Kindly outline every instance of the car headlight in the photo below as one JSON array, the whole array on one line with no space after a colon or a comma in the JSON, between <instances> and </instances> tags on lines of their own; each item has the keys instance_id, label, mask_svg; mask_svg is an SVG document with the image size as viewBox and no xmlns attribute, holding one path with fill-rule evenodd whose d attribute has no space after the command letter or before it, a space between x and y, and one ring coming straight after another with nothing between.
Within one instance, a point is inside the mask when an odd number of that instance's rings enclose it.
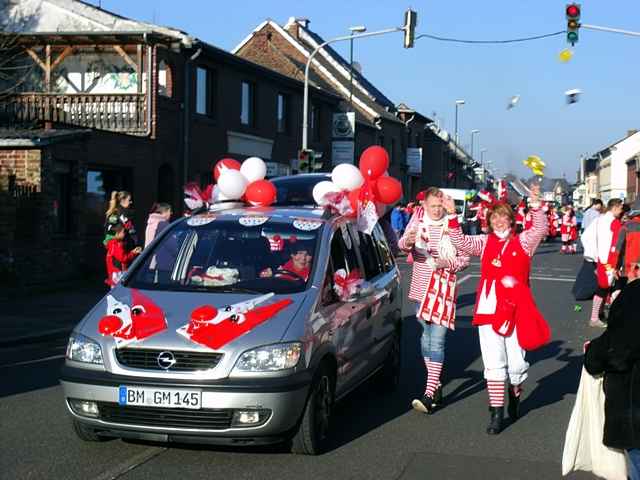
<instances>
[{"instance_id":1,"label":"car headlight","mask_svg":"<svg viewBox=\"0 0 640 480\"><path fill-rule=\"evenodd\" d=\"M296 366L300 358L302 347L301 343L296 342L294 343L286 343L263 346L243 353L236 363L233 371L240 372L269 372L283 370L292 368Z\"/></svg>"},{"instance_id":2,"label":"car headlight","mask_svg":"<svg viewBox=\"0 0 640 480\"><path fill-rule=\"evenodd\" d=\"M67 359L79 362L103 365L103 358L100 345L95 341L85 336L78 333L72 333L68 341L66 356Z\"/></svg>"}]
</instances>

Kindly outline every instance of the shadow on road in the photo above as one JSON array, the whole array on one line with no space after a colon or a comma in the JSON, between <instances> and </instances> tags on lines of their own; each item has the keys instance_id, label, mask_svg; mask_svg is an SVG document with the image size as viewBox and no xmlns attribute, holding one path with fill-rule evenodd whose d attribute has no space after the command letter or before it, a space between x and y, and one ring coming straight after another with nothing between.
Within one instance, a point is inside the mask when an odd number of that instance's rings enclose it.
<instances>
[{"instance_id":1,"label":"shadow on road","mask_svg":"<svg viewBox=\"0 0 640 480\"><path fill-rule=\"evenodd\" d=\"M541 349L530 353L527 358L532 365L543 360L553 359L564 364L552 373L540 379L535 388L527 397L522 406L523 414L562 401L567 394L575 394L578 387L583 360L583 354L572 355L574 350L561 346L566 342L560 341L554 341Z\"/></svg>"}]
</instances>

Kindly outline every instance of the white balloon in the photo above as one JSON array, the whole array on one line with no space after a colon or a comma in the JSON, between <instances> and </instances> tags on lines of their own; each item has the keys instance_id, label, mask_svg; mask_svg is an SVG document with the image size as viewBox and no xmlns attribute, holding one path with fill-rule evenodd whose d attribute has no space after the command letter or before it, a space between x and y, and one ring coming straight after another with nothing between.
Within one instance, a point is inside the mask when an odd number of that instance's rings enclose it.
<instances>
[{"instance_id":1,"label":"white balloon","mask_svg":"<svg viewBox=\"0 0 640 480\"><path fill-rule=\"evenodd\" d=\"M229 199L234 200L240 199L245 192L248 184L247 180L241 172L237 170L233 170L229 169L222 172L218 180L217 184L221 193Z\"/></svg>"},{"instance_id":2,"label":"white balloon","mask_svg":"<svg viewBox=\"0 0 640 480\"><path fill-rule=\"evenodd\" d=\"M227 200L231 200L221 192L219 187L216 183L214 186L212 195L214 203L217 202Z\"/></svg>"},{"instance_id":3,"label":"white balloon","mask_svg":"<svg viewBox=\"0 0 640 480\"><path fill-rule=\"evenodd\" d=\"M327 200L323 197L328 193L333 192L339 192L340 190L333 182L329 181L321 181L314 186L312 193L314 199L317 205L323 206L327 204Z\"/></svg>"},{"instance_id":4,"label":"white balloon","mask_svg":"<svg viewBox=\"0 0 640 480\"><path fill-rule=\"evenodd\" d=\"M265 178L267 171L267 167L264 161L258 157L250 157L245 160L242 164L240 168L240 172L245 176L249 183L251 183L257 180L261 180Z\"/></svg>"},{"instance_id":5,"label":"white balloon","mask_svg":"<svg viewBox=\"0 0 640 480\"><path fill-rule=\"evenodd\" d=\"M331 176L333 183L341 190L346 190L351 191L357 189L364 183L364 179L359 169L355 165L344 163L336 166L333 170Z\"/></svg>"}]
</instances>

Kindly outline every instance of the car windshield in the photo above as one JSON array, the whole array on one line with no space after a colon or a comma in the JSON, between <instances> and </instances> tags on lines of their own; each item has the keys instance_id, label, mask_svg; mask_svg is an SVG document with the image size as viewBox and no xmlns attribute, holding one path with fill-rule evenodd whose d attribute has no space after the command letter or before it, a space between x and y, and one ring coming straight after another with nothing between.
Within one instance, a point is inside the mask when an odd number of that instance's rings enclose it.
<instances>
[{"instance_id":1,"label":"car windshield","mask_svg":"<svg viewBox=\"0 0 640 480\"><path fill-rule=\"evenodd\" d=\"M314 174L316 175L302 175L294 177L290 177L276 178L272 180L277 190L277 199L274 205L302 206L305 205L313 205L316 203L312 194L314 186L321 181L331 179L329 175Z\"/></svg>"},{"instance_id":2,"label":"car windshield","mask_svg":"<svg viewBox=\"0 0 640 480\"><path fill-rule=\"evenodd\" d=\"M216 218L215 214L206 214L193 217L176 225L164 235L151 251L145 253L144 261L135 268L126 282L127 287L145 289L188 291L264 293L294 293L303 291L307 288L316 258L318 235L323 224L321 220L282 218L252 215L232 217L228 216Z\"/></svg>"}]
</instances>

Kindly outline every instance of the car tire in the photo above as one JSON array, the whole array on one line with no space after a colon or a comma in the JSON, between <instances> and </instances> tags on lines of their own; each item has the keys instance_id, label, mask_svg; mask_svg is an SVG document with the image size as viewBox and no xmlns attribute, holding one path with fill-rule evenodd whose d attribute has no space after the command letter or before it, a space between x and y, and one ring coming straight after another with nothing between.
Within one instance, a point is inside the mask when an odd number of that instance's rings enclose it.
<instances>
[{"instance_id":1,"label":"car tire","mask_svg":"<svg viewBox=\"0 0 640 480\"><path fill-rule=\"evenodd\" d=\"M104 440L104 438L98 435L94 429L83 424L73 418L72 422L74 431L79 438L84 441L89 442L99 442Z\"/></svg>"},{"instance_id":2,"label":"car tire","mask_svg":"<svg viewBox=\"0 0 640 480\"><path fill-rule=\"evenodd\" d=\"M329 367L325 365L320 368L314 379L297 432L292 439L291 452L296 454L315 455L323 453L326 448L334 400L335 378Z\"/></svg>"},{"instance_id":3,"label":"car tire","mask_svg":"<svg viewBox=\"0 0 640 480\"><path fill-rule=\"evenodd\" d=\"M390 350L385 359L381 369L380 369L375 378L375 383L378 390L385 392L393 392L397 390L400 382L402 353L401 332L400 328L396 328L392 337Z\"/></svg>"}]
</instances>

